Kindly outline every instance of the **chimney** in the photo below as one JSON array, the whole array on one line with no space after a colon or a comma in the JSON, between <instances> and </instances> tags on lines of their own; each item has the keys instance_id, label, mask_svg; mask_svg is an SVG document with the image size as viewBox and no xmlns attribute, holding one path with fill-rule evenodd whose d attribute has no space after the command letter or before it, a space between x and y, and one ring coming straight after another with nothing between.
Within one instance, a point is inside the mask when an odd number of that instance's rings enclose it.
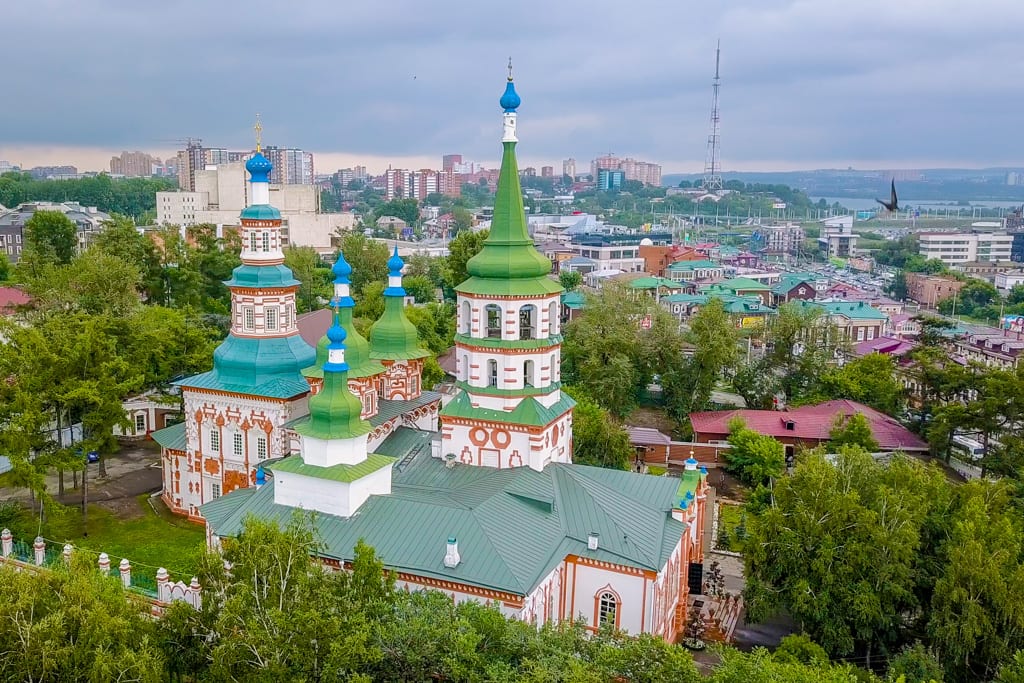
<instances>
[{"instance_id":1,"label":"chimney","mask_svg":"<svg viewBox=\"0 0 1024 683\"><path fill-rule=\"evenodd\" d=\"M598 549L599 545L599 537L598 533L594 532L590 532L588 535L588 550L594 551Z\"/></svg>"},{"instance_id":2,"label":"chimney","mask_svg":"<svg viewBox=\"0 0 1024 683\"><path fill-rule=\"evenodd\" d=\"M461 558L458 549L457 539L454 537L449 537L446 546L446 553L443 560L445 568L454 568L459 565Z\"/></svg>"}]
</instances>

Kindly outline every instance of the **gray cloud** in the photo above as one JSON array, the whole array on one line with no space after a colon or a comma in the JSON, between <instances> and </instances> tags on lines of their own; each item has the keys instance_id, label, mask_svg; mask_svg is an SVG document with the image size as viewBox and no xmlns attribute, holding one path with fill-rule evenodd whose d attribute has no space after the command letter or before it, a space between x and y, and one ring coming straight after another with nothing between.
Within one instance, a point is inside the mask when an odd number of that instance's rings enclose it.
<instances>
[{"instance_id":1,"label":"gray cloud","mask_svg":"<svg viewBox=\"0 0 1024 683\"><path fill-rule=\"evenodd\" d=\"M498 110L506 57L513 54L521 96L521 149L524 159L553 162L571 155L583 161L607 150L663 162L668 170L702 165L708 120L715 39L722 39L722 157L727 168L761 162L803 166L869 159L899 165L926 159L947 159L974 165L1022 159L1017 133L1023 96L1017 84L1024 62L1015 31L1024 19L1024 4L1013 0L734 0L705 5L653 1L565 3L524 0L514 3L395 0L389 2L176 0L157 4L117 0L36 0L5 7L6 104L0 108L0 146L49 145L148 149L188 135L231 148L249 145L254 112L262 113L268 143L298 146L319 152L406 157L457 151L482 161L497 158Z\"/></svg>"}]
</instances>

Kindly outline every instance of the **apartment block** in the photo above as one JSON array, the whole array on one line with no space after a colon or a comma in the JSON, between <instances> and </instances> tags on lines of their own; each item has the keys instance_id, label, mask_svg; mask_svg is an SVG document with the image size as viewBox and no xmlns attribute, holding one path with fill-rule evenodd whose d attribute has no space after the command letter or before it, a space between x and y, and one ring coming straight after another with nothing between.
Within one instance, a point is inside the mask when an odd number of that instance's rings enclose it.
<instances>
[{"instance_id":1,"label":"apartment block","mask_svg":"<svg viewBox=\"0 0 1024 683\"><path fill-rule=\"evenodd\" d=\"M926 259L938 259L948 266L976 262L995 262L1011 260L1011 254L1014 236L1000 232L955 233L951 232L927 232L919 234L919 254Z\"/></svg>"}]
</instances>

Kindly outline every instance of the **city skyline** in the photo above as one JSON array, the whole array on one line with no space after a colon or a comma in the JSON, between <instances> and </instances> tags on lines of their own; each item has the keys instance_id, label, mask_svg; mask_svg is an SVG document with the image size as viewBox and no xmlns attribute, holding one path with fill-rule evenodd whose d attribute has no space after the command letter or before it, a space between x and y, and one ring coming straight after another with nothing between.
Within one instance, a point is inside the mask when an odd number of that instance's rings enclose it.
<instances>
[{"instance_id":1,"label":"city skyline","mask_svg":"<svg viewBox=\"0 0 1024 683\"><path fill-rule=\"evenodd\" d=\"M173 141L190 135L231 149L250 147L254 114L262 113L267 139L313 151L323 171L361 164L378 173L388 167L436 167L441 153L459 152L486 165L497 166L486 112L499 94L488 87L512 54L519 85L531 108L520 161L525 165L557 164L561 158L591 159L609 152L662 164L664 174L701 171L709 120L715 41L722 39L722 163L724 171L862 167L880 168L1020 166L1024 156L1014 144L1016 95L1006 88L1023 61L1010 34L993 33L980 42L971 36L1024 18L1024 6L1001 0L983 0L966 6L947 0L933 3L734 1L701 15L651 2L623 6L600 2L586 9L524 1L510 11L440 2L428 16L407 2L337 12L331 4L311 1L299 8L258 1L212 12L191 0L154 8L127 7L110 0L51 12L46 2L15 5L11 21L22 28L9 38L12 50L35 56L11 74L13 90L37 94L0 113L0 158L26 166L68 163L99 171L120 151L138 149L163 158L177 148ZM153 38L154 26L174 38L172 59L160 41ZM29 41L44 32L53 39L46 51L35 50ZM114 83L117 92L132 93L130 105L109 94ZM74 116L68 116L66 96L75 92ZM996 97L998 106L978 107Z\"/></svg>"}]
</instances>

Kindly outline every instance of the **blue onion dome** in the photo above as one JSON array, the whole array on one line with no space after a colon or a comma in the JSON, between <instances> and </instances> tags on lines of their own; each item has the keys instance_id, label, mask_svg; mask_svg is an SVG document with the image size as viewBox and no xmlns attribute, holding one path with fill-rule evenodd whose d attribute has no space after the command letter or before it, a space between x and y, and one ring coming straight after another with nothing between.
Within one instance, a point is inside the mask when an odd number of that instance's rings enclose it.
<instances>
[{"instance_id":1,"label":"blue onion dome","mask_svg":"<svg viewBox=\"0 0 1024 683\"><path fill-rule=\"evenodd\" d=\"M508 79L505 90L499 101L500 105L506 113L514 113L521 103L521 98L516 92L511 75Z\"/></svg>"},{"instance_id":2,"label":"blue onion dome","mask_svg":"<svg viewBox=\"0 0 1024 683\"><path fill-rule=\"evenodd\" d=\"M330 342L333 344L343 343L347 335L343 327L336 321L327 331L326 335Z\"/></svg>"},{"instance_id":3,"label":"blue onion dome","mask_svg":"<svg viewBox=\"0 0 1024 683\"><path fill-rule=\"evenodd\" d=\"M393 254L386 264L388 268L391 276L399 276L404 266L404 262L398 254L397 245L394 248Z\"/></svg>"},{"instance_id":4,"label":"blue onion dome","mask_svg":"<svg viewBox=\"0 0 1024 683\"><path fill-rule=\"evenodd\" d=\"M258 152L246 162L246 170L250 173L252 182L269 182L269 175L273 167L271 162L260 152Z\"/></svg>"},{"instance_id":5,"label":"blue onion dome","mask_svg":"<svg viewBox=\"0 0 1024 683\"><path fill-rule=\"evenodd\" d=\"M335 284L349 284L349 276L353 271L352 267L345 259L343 253L339 251L338 259L332 268L332 271L335 276Z\"/></svg>"}]
</instances>

